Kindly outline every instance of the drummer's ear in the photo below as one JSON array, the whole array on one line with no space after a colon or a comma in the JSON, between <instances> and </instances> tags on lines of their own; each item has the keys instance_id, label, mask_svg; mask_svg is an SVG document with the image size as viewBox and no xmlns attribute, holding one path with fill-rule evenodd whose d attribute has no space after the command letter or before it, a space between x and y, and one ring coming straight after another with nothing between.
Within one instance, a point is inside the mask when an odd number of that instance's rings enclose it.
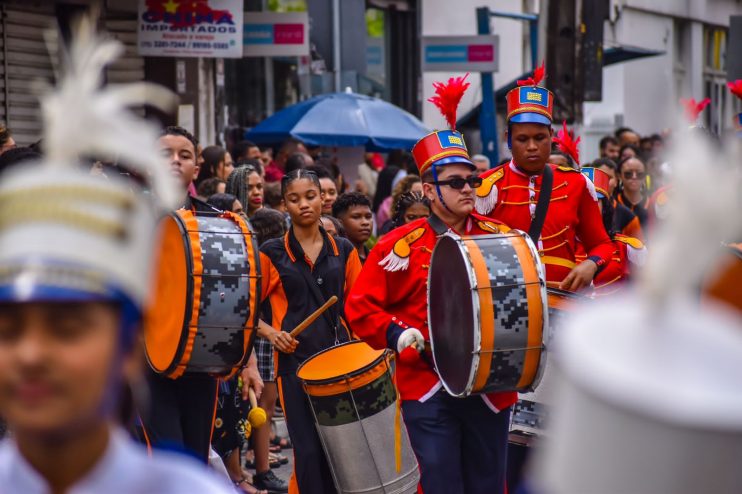
<instances>
[{"instance_id":1,"label":"drummer's ear","mask_svg":"<svg viewBox=\"0 0 742 494\"><path fill-rule=\"evenodd\" d=\"M436 197L435 188L435 187L432 183L424 182L422 184L424 196L428 198L431 202L434 202Z\"/></svg>"}]
</instances>

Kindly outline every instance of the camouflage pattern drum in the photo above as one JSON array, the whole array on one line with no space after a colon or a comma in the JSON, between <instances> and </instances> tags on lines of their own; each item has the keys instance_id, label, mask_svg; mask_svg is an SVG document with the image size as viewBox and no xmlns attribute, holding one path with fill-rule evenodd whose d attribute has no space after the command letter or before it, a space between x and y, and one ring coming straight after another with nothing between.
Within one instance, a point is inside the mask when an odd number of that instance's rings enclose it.
<instances>
[{"instance_id":1,"label":"camouflage pattern drum","mask_svg":"<svg viewBox=\"0 0 742 494\"><path fill-rule=\"evenodd\" d=\"M351 341L320 352L301 365L297 372L307 394L321 441L339 493L372 493L397 494L417 492L419 477L418 465L405 428L402 424L399 399L394 385L390 363L391 355L386 351L373 349L363 342Z\"/></svg>"},{"instance_id":2,"label":"camouflage pattern drum","mask_svg":"<svg viewBox=\"0 0 742 494\"><path fill-rule=\"evenodd\" d=\"M547 298L543 266L533 243L525 232L512 230L506 234L499 234L464 237L449 232L440 237L432 255L428 279L428 318L432 352L437 372L445 388L453 396L462 397L481 393L531 390L538 385L546 359L546 329L548 325Z\"/></svg>"},{"instance_id":3,"label":"camouflage pattern drum","mask_svg":"<svg viewBox=\"0 0 742 494\"><path fill-rule=\"evenodd\" d=\"M161 224L161 243L153 301L146 314L144 335L146 356L151 367L157 372L175 379L185 373L205 373L222 376L234 374L249 357L259 315L259 255L255 239L243 218L231 212L205 213L182 209L168 215Z\"/></svg>"}]
</instances>

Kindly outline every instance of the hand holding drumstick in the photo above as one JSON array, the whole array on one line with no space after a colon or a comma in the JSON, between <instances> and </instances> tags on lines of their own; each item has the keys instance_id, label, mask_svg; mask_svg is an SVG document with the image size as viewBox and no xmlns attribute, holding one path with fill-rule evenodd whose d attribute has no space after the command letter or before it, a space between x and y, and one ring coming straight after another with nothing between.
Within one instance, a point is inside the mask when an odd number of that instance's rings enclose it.
<instances>
[{"instance_id":1,"label":"hand holding drumstick","mask_svg":"<svg viewBox=\"0 0 742 494\"><path fill-rule=\"evenodd\" d=\"M282 331L278 331L272 328L262 321L260 321L262 332L267 334L266 336L276 349L284 353L293 353L298 345L297 336L306 329L324 312L330 307L336 303L338 299L337 296L332 296L329 300L305 319L289 333ZM264 329L263 324L269 328L269 332Z\"/></svg>"}]
</instances>

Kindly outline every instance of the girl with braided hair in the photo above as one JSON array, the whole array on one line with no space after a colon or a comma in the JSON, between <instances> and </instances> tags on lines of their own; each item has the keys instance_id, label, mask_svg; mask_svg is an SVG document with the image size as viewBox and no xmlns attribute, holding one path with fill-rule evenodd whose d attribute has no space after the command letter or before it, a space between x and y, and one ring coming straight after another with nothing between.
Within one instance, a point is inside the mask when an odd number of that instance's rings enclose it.
<instances>
[{"instance_id":1,"label":"girl with braided hair","mask_svg":"<svg viewBox=\"0 0 742 494\"><path fill-rule=\"evenodd\" d=\"M243 165L234 170L229 176L227 180L226 193L236 196L242 205L248 218L252 216L255 212L263 207L264 184L263 179L256 167L249 165Z\"/></svg>"},{"instance_id":2,"label":"girl with braided hair","mask_svg":"<svg viewBox=\"0 0 742 494\"><path fill-rule=\"evenodd\" d=\"M395 214L392 219L394 228L401 226L421 218L429 217L431 212L429 199L419 192L413 191L402 194L399 198L395 208Z\"/></svg>"}]
</instances>

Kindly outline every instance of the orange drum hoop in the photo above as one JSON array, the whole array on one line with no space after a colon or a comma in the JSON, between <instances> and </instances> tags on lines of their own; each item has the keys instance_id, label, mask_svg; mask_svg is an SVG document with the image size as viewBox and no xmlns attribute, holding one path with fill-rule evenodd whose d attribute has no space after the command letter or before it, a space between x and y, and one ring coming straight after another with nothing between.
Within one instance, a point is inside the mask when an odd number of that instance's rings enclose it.
<instances>
[{"instance_id":1,"label":"orange drum hoop","mask_svg":"<svg viewBox=\"0 0 742 494\"><path fill-rule=\"evenodd\" d=\"M524 232L513 230L506 234L460 237L454 234L443 235L439 240L432 256L428 285L428 305L431 340L434 358L439 376L447 391L454 396L465 396L478 393L532 389L538 384L545 361L545 346L548 316L544 278L544 270L533 242Z\"/></svg>"},{"instance_id":2,"label":"orange drum hoop","mask_svg":"<svg viewBox=\"0 0 742 494\"><path fill-rule=\"evenodd\" d=\"M565 311L569 311L573 310L575 305L581 302L589 299L589 297L574 292L558 289L559 283L553 282L547 282L547 291L548 305L550 309Z\"/></svg>"},{"instance_id":3,"label":"orange drum hoop","mask_svg":"<svg viewBox=\"0 0 742 494\"><path fill-rule=\"evenodd\" d=\"M361 388L389 371L388 357L386 351L373 349L365 343L358 341L352 341L347 343L330 348L316 354L303 363L297 371L297 375L304 383L306 392L313 396L330 396Z\"/></svg>"},{"instance_id":4,"label":"orange drum hoop","mask_svg":"<svg viewBox=\"0 0 742 494\"><path fill-rule=\"evenodd\" d=\"M248 225L241 217L230 212L217 214L197 213L183 209L167 215L161 223L161 239L158 267L152 301L146 312L144 336L146 358L154 371L175 379L186 373L205 373L222 376L233 375L249 357L259 316L260 269L257 246Z\"/></svg>"}]
</instances>

